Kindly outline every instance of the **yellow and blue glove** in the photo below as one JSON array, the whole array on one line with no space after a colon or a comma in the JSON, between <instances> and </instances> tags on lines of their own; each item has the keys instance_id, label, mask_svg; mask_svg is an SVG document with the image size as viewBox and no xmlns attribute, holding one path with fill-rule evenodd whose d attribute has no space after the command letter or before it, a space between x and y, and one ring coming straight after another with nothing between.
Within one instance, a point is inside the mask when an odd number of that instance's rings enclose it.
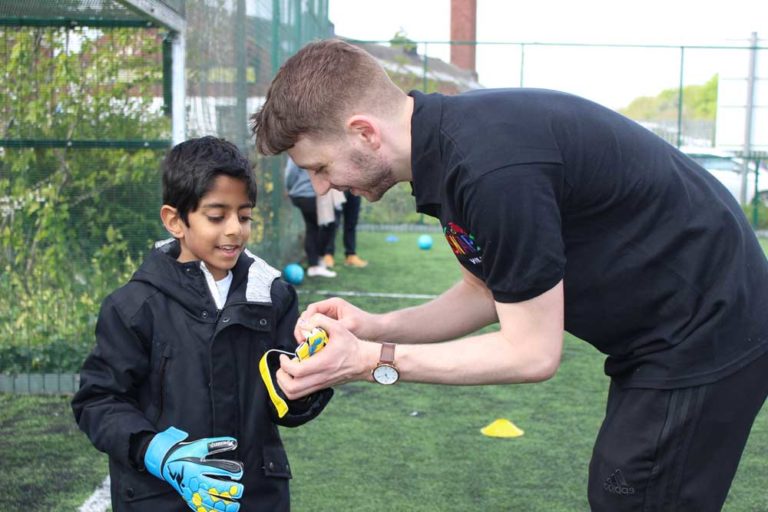
<instances>
[{"instance_id":1,"label":"yellow and blue glove","mask_svg":"<svg viewBox=\"0 0 768 512\"><path fill-rule=\"evenodd\" d=\"M148 447L144 459L145 468L155 476L168 482L182 497L190 508L196 512L239 512L240 504L235 500L243 495L244 486L234 481L243 477L243 465L239 462L220 459L206 459L210 455L237 449L237 440L231 437L206 438L191 442L181 442L189 436L187 432L171 427L155 435Z\"/></svg>"},{"instance_id":2,"label":"yellow and blue glove","mask_svg":"<svg viewBox=\"0 0 768 512\"><path fill-rule=\"evenodd\" d=\"M328 342L328 335L324 329L317 327L310 332L305 341L300 344L293 353L277 349L268 350L262 357L259 363L259 371L272 405L272 411L277 422L282 425L291 427L300 425L319 414L333 395L333 389L324 389L302 399L291 401L283 393L276 381L276 374L280 366L279 355L283 354L298 358L301 361L310 357L324 348Z\"/></svg>"},{"instance_id":3,"label":"yellow and blue glove","mask_svg":"<svg viewBox=\"0 0 768 512\"><path fill-rule=\"evenodd\" d=\"M328 335L326 331L319 327L315 327L309 334L304 341L296 348L295 355L301 361L308 358L323 349L328 344Z\"/></svg>"}]
</instances>

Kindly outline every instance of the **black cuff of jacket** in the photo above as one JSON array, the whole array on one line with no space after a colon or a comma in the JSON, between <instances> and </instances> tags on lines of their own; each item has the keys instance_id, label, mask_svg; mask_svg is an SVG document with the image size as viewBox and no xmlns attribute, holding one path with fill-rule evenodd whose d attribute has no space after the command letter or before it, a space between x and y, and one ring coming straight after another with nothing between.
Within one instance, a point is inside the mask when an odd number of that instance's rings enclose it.
<instances>
[{"instance_id":1,"label":"black cuff of jacket","mask_svg":"<svg viewBox=\"0 0 768 512\"><path fill-rule=\"evenodd\" d=\"M146 471L144 463L144 458L148 447L155 434L154 432L142 431L131 435L130 439L129 454L130 461L138 471L142 472Z\"/></svg>"},{"instance_id":2,"label":"black cuff of jacket","mask_svg":"<svg viewBox=\"0 0 768 512\"><path fill-rule=\"evenodd\" d=\"M294 427L299 426L311 420L320 414L329 402L334 393L333 389L327 388L316 392L300 400L288 401L289 411L284 417L277 420L277 424L287 427Z\"/></svg>"}]
</instances>

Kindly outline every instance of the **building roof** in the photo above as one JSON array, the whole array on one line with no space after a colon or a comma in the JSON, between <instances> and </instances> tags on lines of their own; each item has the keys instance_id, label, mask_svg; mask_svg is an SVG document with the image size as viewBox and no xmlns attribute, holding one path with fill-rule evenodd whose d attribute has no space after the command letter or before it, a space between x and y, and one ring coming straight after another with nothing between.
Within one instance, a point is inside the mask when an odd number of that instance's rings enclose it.
<instances>
[{"instance_id":1,"label":"building roof","mask_svg":"<svg viewBox=\"0 0 768 512\"><path fill-rule=\"evenodd\" d=\"M409 51L403 46L386 46L381 44L348 40L348 42L362 48L375 57L390 74L405 75L417 79L416 83L421 84L424 74L424 56L418 54L415 50ZM435 57L427 57L426 68L428 80L437 84L437 91L447 93L455 93L484 87L478 82L474 71L462 69Z\"/></svg>"}]
</instances>

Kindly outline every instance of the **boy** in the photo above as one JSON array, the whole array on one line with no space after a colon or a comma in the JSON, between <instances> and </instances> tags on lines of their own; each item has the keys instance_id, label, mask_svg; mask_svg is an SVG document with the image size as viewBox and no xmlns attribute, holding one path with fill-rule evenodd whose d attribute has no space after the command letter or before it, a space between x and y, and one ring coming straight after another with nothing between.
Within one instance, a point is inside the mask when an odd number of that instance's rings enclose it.
<instances>
[{"instance_id":1,"label":"boy","mask_svg":"<svg viewBox=\"0 0 768 512\"><path fill-rule=\"evenodd\" d=\"M288 511L290 467L275 423L297 427L319 414L333 394L329 388L304 400L288 401L289 411L278 416L258 375L259 358L270 348L296 349L291 335L298 316L297 296L292 287L278 279L280 273L246 250L257 192L249 161L231 143L210 136L184 142L171 149L163 164L163 190L162 223L174 238L158 243L131 280L104 300L96 328L97 344L81 369L81 386L72 403L77 422L98 449L109 454L113 511L175 511L184 509L184 503L197 512L219 510ZM208 458L222 452L222 458Z\"/></svg>"}]
</instances>

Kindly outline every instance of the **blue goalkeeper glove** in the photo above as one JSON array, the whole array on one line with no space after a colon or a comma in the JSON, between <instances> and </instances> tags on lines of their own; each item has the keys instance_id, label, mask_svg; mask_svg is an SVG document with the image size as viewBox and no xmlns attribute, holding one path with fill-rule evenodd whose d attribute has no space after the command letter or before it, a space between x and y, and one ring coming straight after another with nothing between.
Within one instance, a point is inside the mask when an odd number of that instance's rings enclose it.
<instances>
[{"instance_id":1,"label":"blue goalkeeper glove","mask_svg":"<svg viewBox=\"0 0 768 512\"><path fill-rule=\"evenodd\" d=\"M206 456L237 449L237 440L231 437L206 438L191 442L181 442L189 436L187 432L172 427L155 435L148 446L144 459L145 468L155 476L168 482L184 499L190 508L196 512L238 512L241 505L234 500L243 496L244 486L232 480L241 480L243 473L243 466L240 462L218 459L207 459Z\"/></svg>"}]
</instances>

